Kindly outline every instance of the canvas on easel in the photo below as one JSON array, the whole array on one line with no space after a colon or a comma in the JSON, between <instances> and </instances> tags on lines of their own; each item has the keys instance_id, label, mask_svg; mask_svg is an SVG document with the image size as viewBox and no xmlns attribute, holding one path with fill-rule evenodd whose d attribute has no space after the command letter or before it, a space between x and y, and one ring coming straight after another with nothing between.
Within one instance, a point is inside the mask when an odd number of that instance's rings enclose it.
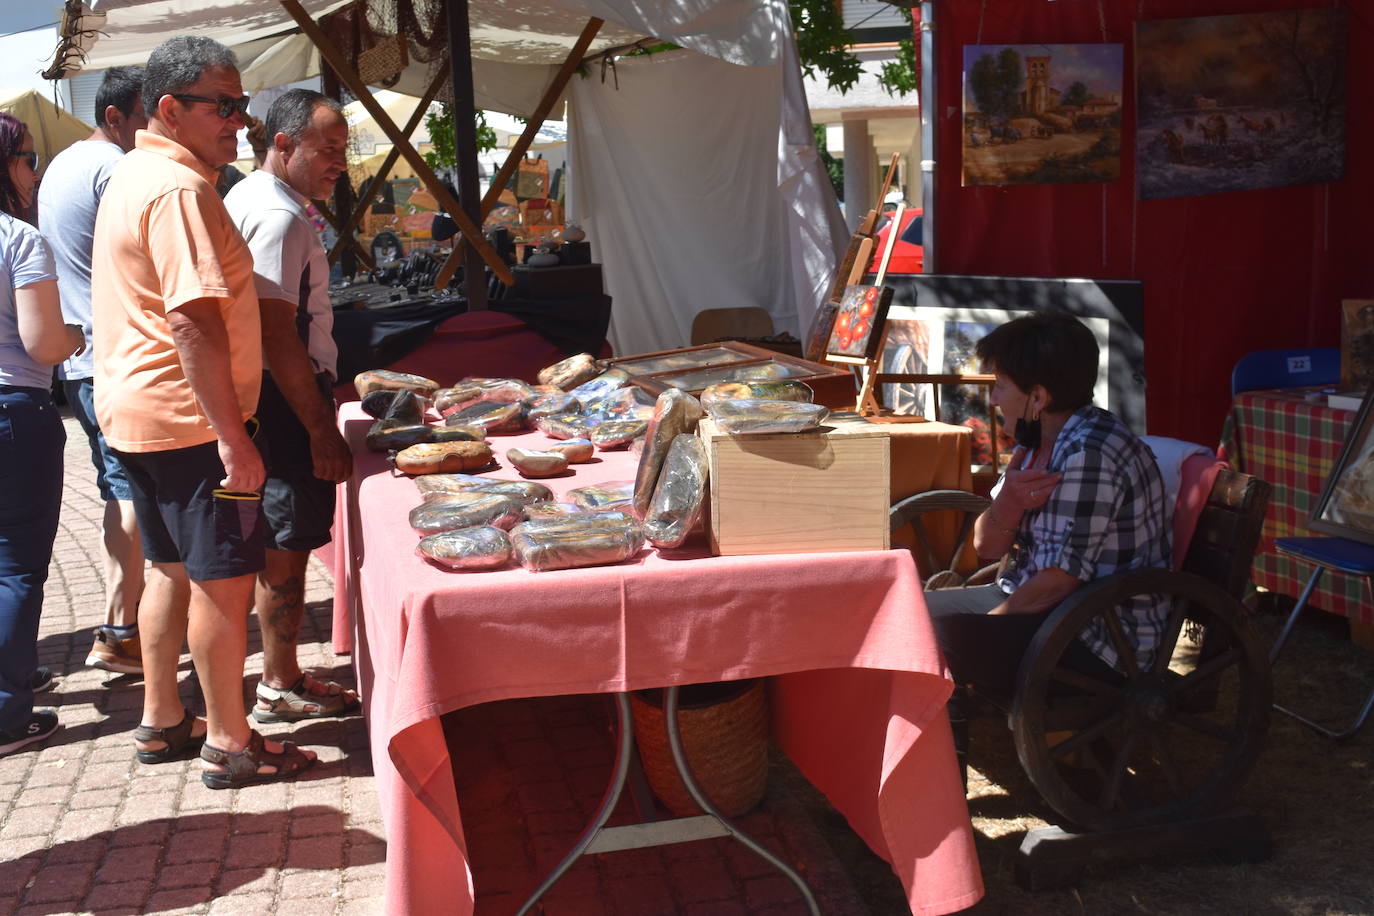
<instances>
[{"instance_id":1,"label":"canvas on easel","mask_svg":"<svg viewBox=\"0 0 1374 916\"><path fill-rule=\"evenodd\" d=\"M864 363L876 360L883 336L880 332L885 321L892 299L892 290L888 287L854 285L846 288L836 315L826 350L827 358L838 361L835 357L844 357L856 363Z\"/></svg>"}]
</instances>

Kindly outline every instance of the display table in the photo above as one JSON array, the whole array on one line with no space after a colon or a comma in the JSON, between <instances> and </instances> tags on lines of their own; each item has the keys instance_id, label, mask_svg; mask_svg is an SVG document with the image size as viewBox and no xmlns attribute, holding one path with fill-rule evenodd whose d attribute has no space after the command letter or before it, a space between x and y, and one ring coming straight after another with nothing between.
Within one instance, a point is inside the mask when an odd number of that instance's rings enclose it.
<instances>
[{"instance_id":1,"label":"display table","mask_svg":"<svg viewBox=\"0 0 1374 916\"><path fill-rule=\"evenodd\" d=\"M710 558L703 538L662 554L647 547L637 558L619 565L541 573L516 568L480 573L447 572L416 558L406 513L420 500L412 479L392 475L381 457L361 447L370 419L352 402L341 409L340 424L355 453L355 475L341 490L336 528L336 627L352 618L356 649L354 655L388 841L386 902L388 913L417 912L441 899L452 912L471 913L475 889L440 715L472 705L507 698L618 691L773 675L773 739L876 851L892 862L915 912L937 914L968 907L983 893L943 703L950 691L909 553L896 551ZM632 478L636 459L627 453L601 453L597 463L574 466L574 474L547 482L560 492L587 484ZM496 451L547 441L539 434L493 438ZM516 479L508 467L492 476Z\"/></svg>"},{"instance_id":2,"label":"display table","mask_svg":"<svg viewBox=\"0 0 1374 916\"><path fill-rule=\"evenodd\" d=\"M1324 396L1316 401L1307 400L1305 389L1248 391L1237 395L1224 427L1218 454L1238 470L1268 481L1273 488L1261 542L1253 563L1252 578L1254 585L1295 598L1312 573L1310 565L1276 552L1274 538L1312 535L1306 524L1337 457L1356 412L1326 407ZM1329 569L1309 601L1313 606L1364 624L1374 624L1374 610L1364 601L1363 580Z\"/></svg>"}]
</instances>

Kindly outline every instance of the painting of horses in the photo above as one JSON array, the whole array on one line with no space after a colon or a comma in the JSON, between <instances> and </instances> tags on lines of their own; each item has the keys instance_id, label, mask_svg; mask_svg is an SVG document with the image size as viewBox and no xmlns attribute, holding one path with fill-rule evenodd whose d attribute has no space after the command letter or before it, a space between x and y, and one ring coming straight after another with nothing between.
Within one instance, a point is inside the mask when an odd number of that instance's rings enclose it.
<instances>
[{"instance_id":1,"label":"painting of horses","mask_svg":"<svg viewBox=\"0 0 1374 916\"><path fill-rule=\"evenodd\" d=\"M1346 123L1347 9L1335 7L1194 18L1141 21L1135 27L1138 193L1142 200L1188 196L1340 180L1345 170Z\"/></svg>"},{"instance_id":2,"label":"painting of horses","mask_svg":"<svg viewBox=\"0 0 1374 916\"><path fill-rule=\"evenodd\" d=\"M1123 45L1117 44L966 45L963 49L964 84L962 184L967 185L1047 184L1109 182L1119 178L1123 68Z\"/></svg>"}]
</instances>

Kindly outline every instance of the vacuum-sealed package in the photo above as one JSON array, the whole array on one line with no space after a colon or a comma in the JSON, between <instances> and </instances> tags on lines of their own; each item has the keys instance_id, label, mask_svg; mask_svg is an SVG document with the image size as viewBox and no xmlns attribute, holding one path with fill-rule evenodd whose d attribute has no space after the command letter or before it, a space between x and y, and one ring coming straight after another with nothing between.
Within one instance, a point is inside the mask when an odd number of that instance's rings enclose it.
<instances>
[{"instance_id":1,"label":"vacuum-sealed package","mask_svg":"<svg viewBox=\"0 0 1374 916\"><path fill-rule=\"evenodd\" d=\"M378 419L399 419L411 424L422 423L424 412L429 403L428 399L408 389L401 390L377 389L362 398L360 405L364 412Z\"/></svg>"},{"instance_id":2,"label":"vacuum-sealed package","mask_svg":"<svg viewBox=\"0 0 1374 916\"><path fill-rule=\"evenodd\" d=\"M586 514L587 510L582 507L570 502L560 502L549 501L533 503L525 506L524 517L526 521L553 518L564 518L570 516Z\"/></svg>"},{"instance_id":3,"label":"vacuum-sealed package","mask_svg":"<svg viewBox=\"0 0 1374 916\"><path fill-rule=\"evenodd\" d=\"M554 493L546 486L534 481L525 480L517 481L495 479L481 476L454 473L425 475L415 478L417 489L424 500L428 501L450 494L462 492L485 492L515 497L528 504L551 500Z\"/></svg>"},{"instance_id":4,"label":"vacuum-sealed package","mask_svg":"<svg viewBox=\"0 0 1374 916\"><path fill-rule=\"evenodd\" d=\"M636 420L612 420L598 425L591 430L590 438L595 447L602 450L612 450L624 448L634 440L645 435L648 428L648 420L638 419Z\"/></svg>"},{"instance_id":5,"label":"vacuum-sealed package","mask_svg":"<svg viewBox=\"0 0 1374 916\"><path fill-rule=\"evenodd\" d=\"M537 375L538 381L542 384L552 385L567 391L595 378L601 371L590 353L581 353L558 362L539 371Z\"/></svg>"},{"instance_id":6,"label":"vacuum-sealed package","mask_svg":"<svg viewBox=\"0 0 1374 916\"><path fill-rule=\"evenodd\" d=\"M506 460L524 475L531 477L551 477L566 471L569 464L568 458L558 452L520 448L509 448L506 453Z\"/></svg>"},{"instance_id":7,"label":"vacuum-sealed package","mask_svg":"<svg viewBox=\"0 0 1374 916\"><path fill-rule=\"evenodd\" d=\"M523 520L523 506L517 498L500 494L469 491L450 495L422 503L410 510L408 519L413 531L422 536L463 528L486 525L509 529Z\"/></svg>"},{"instance_id":8,"label":"vacuum-sealed package","mask_svg":"<svg viewBox=\"0 0 1374 916\"><path fill-rule=\"evenodd\" d=\"M452 387L441 389L435 392L433 398L434 409L443 417L472 404L477 403L482 391L482 387L472 384L460 383Z\"/></svg>"},{"instance_id":9,"label":"vacuum-sealed package","mask_svg":"<svg viewBox=\"0 0 1374 916\"><path fill-rule=\"evenodd\" d=\"M584 406L605 397L614 391L625 386L628 382L629 376L625 371L618 369L610 369L571 390L571 394Z\"/></svg>"},{"instance_id":10,"label":"vacuum-sealed package","mask_svg":"<svg viewBox=\"0 0 1374 916\"><path fill-rule=\"evenodd\" d=\"M542 526L529 522L517 526L511 536L513 552L523 566L533 572L615 563L628 559L639 552L644 542L643 533L632 523L610 524L597 521L585 521L573 516L555 525Z\"/></svg>"},{"instance_id":11,"label":"vacuum-sealed package","mask_svg":"<svg viewBox=\"0 0 1374 916\"><path fill-rule=\"evenodd\" d=\"M391 458L397 470L410 474L450 473L484 468L493 464L493 455L490 445L485 442L461 441L438 443L430 442L413 445L398 452Z\"/></svg>"},{"instance_id":12,"label":"vacuum-sealed package","mask_svg":"<svg viewBox=\"0 0 1374 916\"><path fill-rule=\"evenodd\" d=\"M699 398L703 408L709 412L715 403L725 400L756 399L810 403L814 401L814 392L807 384L791 379L779 379L775 380L752 380L716 383L703 390Z\"/></svg>"},{"instance_id":13,"label":"vacuum-sealed package","mask_svg":"<svg viewBox=\"0 0 1374 916\"><path fill-rule=\"evenodd\" d=\"M535 421L535 426L538 430L551 438L564 440L589 437L594 427L584 418L578 415L562 414L555 416L548 416L542 417Z\"/></svg>"},{"instance_id":14,"label":"vacuum-sealed package","mask_svg":"<svg viewBox=\"0 0 1374 916\"><path fill-rule=\"evenodd\" d=\"M585 463L593 457L595 449L589 438L576 437L551 444L544 450L565 456L569 464Z\"/></svg>"},{"instance_id":15,"label":"vacuum-sealed package","mask_svg":"<svg viewBox=\"0 0 1374 916\"><path fill-rule=\"evenodd\" d=\"M438 382L421 376L387 370L373 369L359 373L354 378L354 384L360 398L364 397L373 391L381 389L400 390L407 389L426 396L431 395L441 387Z\"/></svg>"},{"instance_id":16,"label":"vacuum-sealed package","mask_svg":"<svg viewBox=\"0 0 1374 916\"><path fill-rule=\"evenodd\" d=\"M486 441L486 431L479 427L469 425L453 424L446 424L441 427L431 427L432 433L429 441L440 442L467 441Z\"/></svg>"},{"instance_id":17,"label":"vacuum-sealed package","mask_svg":"<svg viewBox=\"0 0 1374 916\"><path fill-rule=\"evenodd\" d=\"M583 487L571 490L564 494L565 499L587 510L598 510L628 508L633 500L635 483L631 481L618 481Z\"/></svg>"},{"instance_id":18,"label":"vacuum-sealed package","mask_svg":"<svg viewBox=\"0 0 1374 916\"><path fill-rule=\"evenodd\" d=\"M504 402L478 401L448 414L444 422L453 425L469 425L479 427L491 433L518 432L526 427L525 412L518 402Z\"/></svg>"},{"instance_id":19,"label":"vacuum-sealed package","mask_svg":"<svg viewBox=\"0 0 1374 916\"><path fill-rule=\"evenodd\" d=\"M696 435L682 434L674 439L663 463L648 511L644 518L644 527L648 540L656 546L670 548L680 546L700 519L705 502L708 471L708 459L704 443Z\"/></svg>"},{"instance_id":20,"label":"vacuum-sealed package","mask_svg":"<svg viewBox=\"0 0 1374 916\"><path fill-rule=\"evenodd\" d=\"M720 430L732 435L775 433L797 433L817 429L826 418L830 412L826 407L816 404L754 399L717 401L711 409L711 416Z\"/></svg>"},{"instance_id":21,"label":"vacuum-sealed package","mask_svg":"<svg viewBox=\"0 0 1374 916\"><path fill-rule=\"evenodd\" d=\"M598 528L608 530L638 530L643 528L640 523L630 512L619 510L584 510L577 512L527 518L518 530L529 531L548 532L564 530L584 530L590 528Z\"/></svg>"},{"instance_id":22,"label":"vacuum-sealed package","mask_svg":"<svg viewBox=\"0 0 1374 916\"><path fill-rule=\"evenodd\" d=\"M416 554L448 569L461 570L483 570L496 568L505 565L510 558L511 546L508 534L499 528L491 526L475 526L431 534L422 538L417 544Z\"/></svg>"},{"instance_id":23,"label":"vacuum-sealed package","mask_svg":"<svg viewBox=\"0 0 1374 916\"><path fill-rule=\"evenodd\" d=\"M633 497L633 508L637 517L643 518L647 513L662 463L673 440L681 434L694 432L703 412L698 401L681 389L669 388L659 395L653 416L646 431L644 448L640 456Z\"/></svg>"},{"instance_id":24,"label":"vacuum-sealed package","mask_svg":"<svg viewBox=\"0 0 1374 916\"><path fill-rule=\"evenodd\" d=\"M433 429L425 424L410 424L400 420L388 419L378 419L371 424L365 438L365 446L372 451L385 452L403 448L431 441Z\"/></svg>"},{"instance_id":25,"label":"vacuum-sealed package","mask_svg":"<svg viewBox=\"0 0 1374 916\"><path fill-rule=\"evenodd\" d=\"M555 416L567 413L575 413L581 410L580 402L569 393L560 392L556 394L545 394L530 401L526 405L527 414L531 421L536 421L544 417Z\"/></svg>"}]
</instances>

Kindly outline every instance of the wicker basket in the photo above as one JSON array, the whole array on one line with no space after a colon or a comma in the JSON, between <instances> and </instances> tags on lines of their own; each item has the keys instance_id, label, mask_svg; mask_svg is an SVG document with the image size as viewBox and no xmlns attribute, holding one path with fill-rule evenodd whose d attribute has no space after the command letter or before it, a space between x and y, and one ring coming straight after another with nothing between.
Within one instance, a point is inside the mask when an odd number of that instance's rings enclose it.
<instances>
[{"instance_id":1,"label":"wicker basket","mask_svg":"<svg viewBox=\"0 0 1374 916\"><path fill-rule=\"evenodd\" d=\"M684 749L695 780L713 804L728 816L735 817L750 811L762 799L767 779L767 717L766 698L762 679L686 686L681 689L678 718ZM632 695L635 736L641 759L650 787L669 811L678 816L690 816L702 813L687 791L674 766L668 742L662 706L662 690L638 691Z\"/></svg>"}]
</instances>

